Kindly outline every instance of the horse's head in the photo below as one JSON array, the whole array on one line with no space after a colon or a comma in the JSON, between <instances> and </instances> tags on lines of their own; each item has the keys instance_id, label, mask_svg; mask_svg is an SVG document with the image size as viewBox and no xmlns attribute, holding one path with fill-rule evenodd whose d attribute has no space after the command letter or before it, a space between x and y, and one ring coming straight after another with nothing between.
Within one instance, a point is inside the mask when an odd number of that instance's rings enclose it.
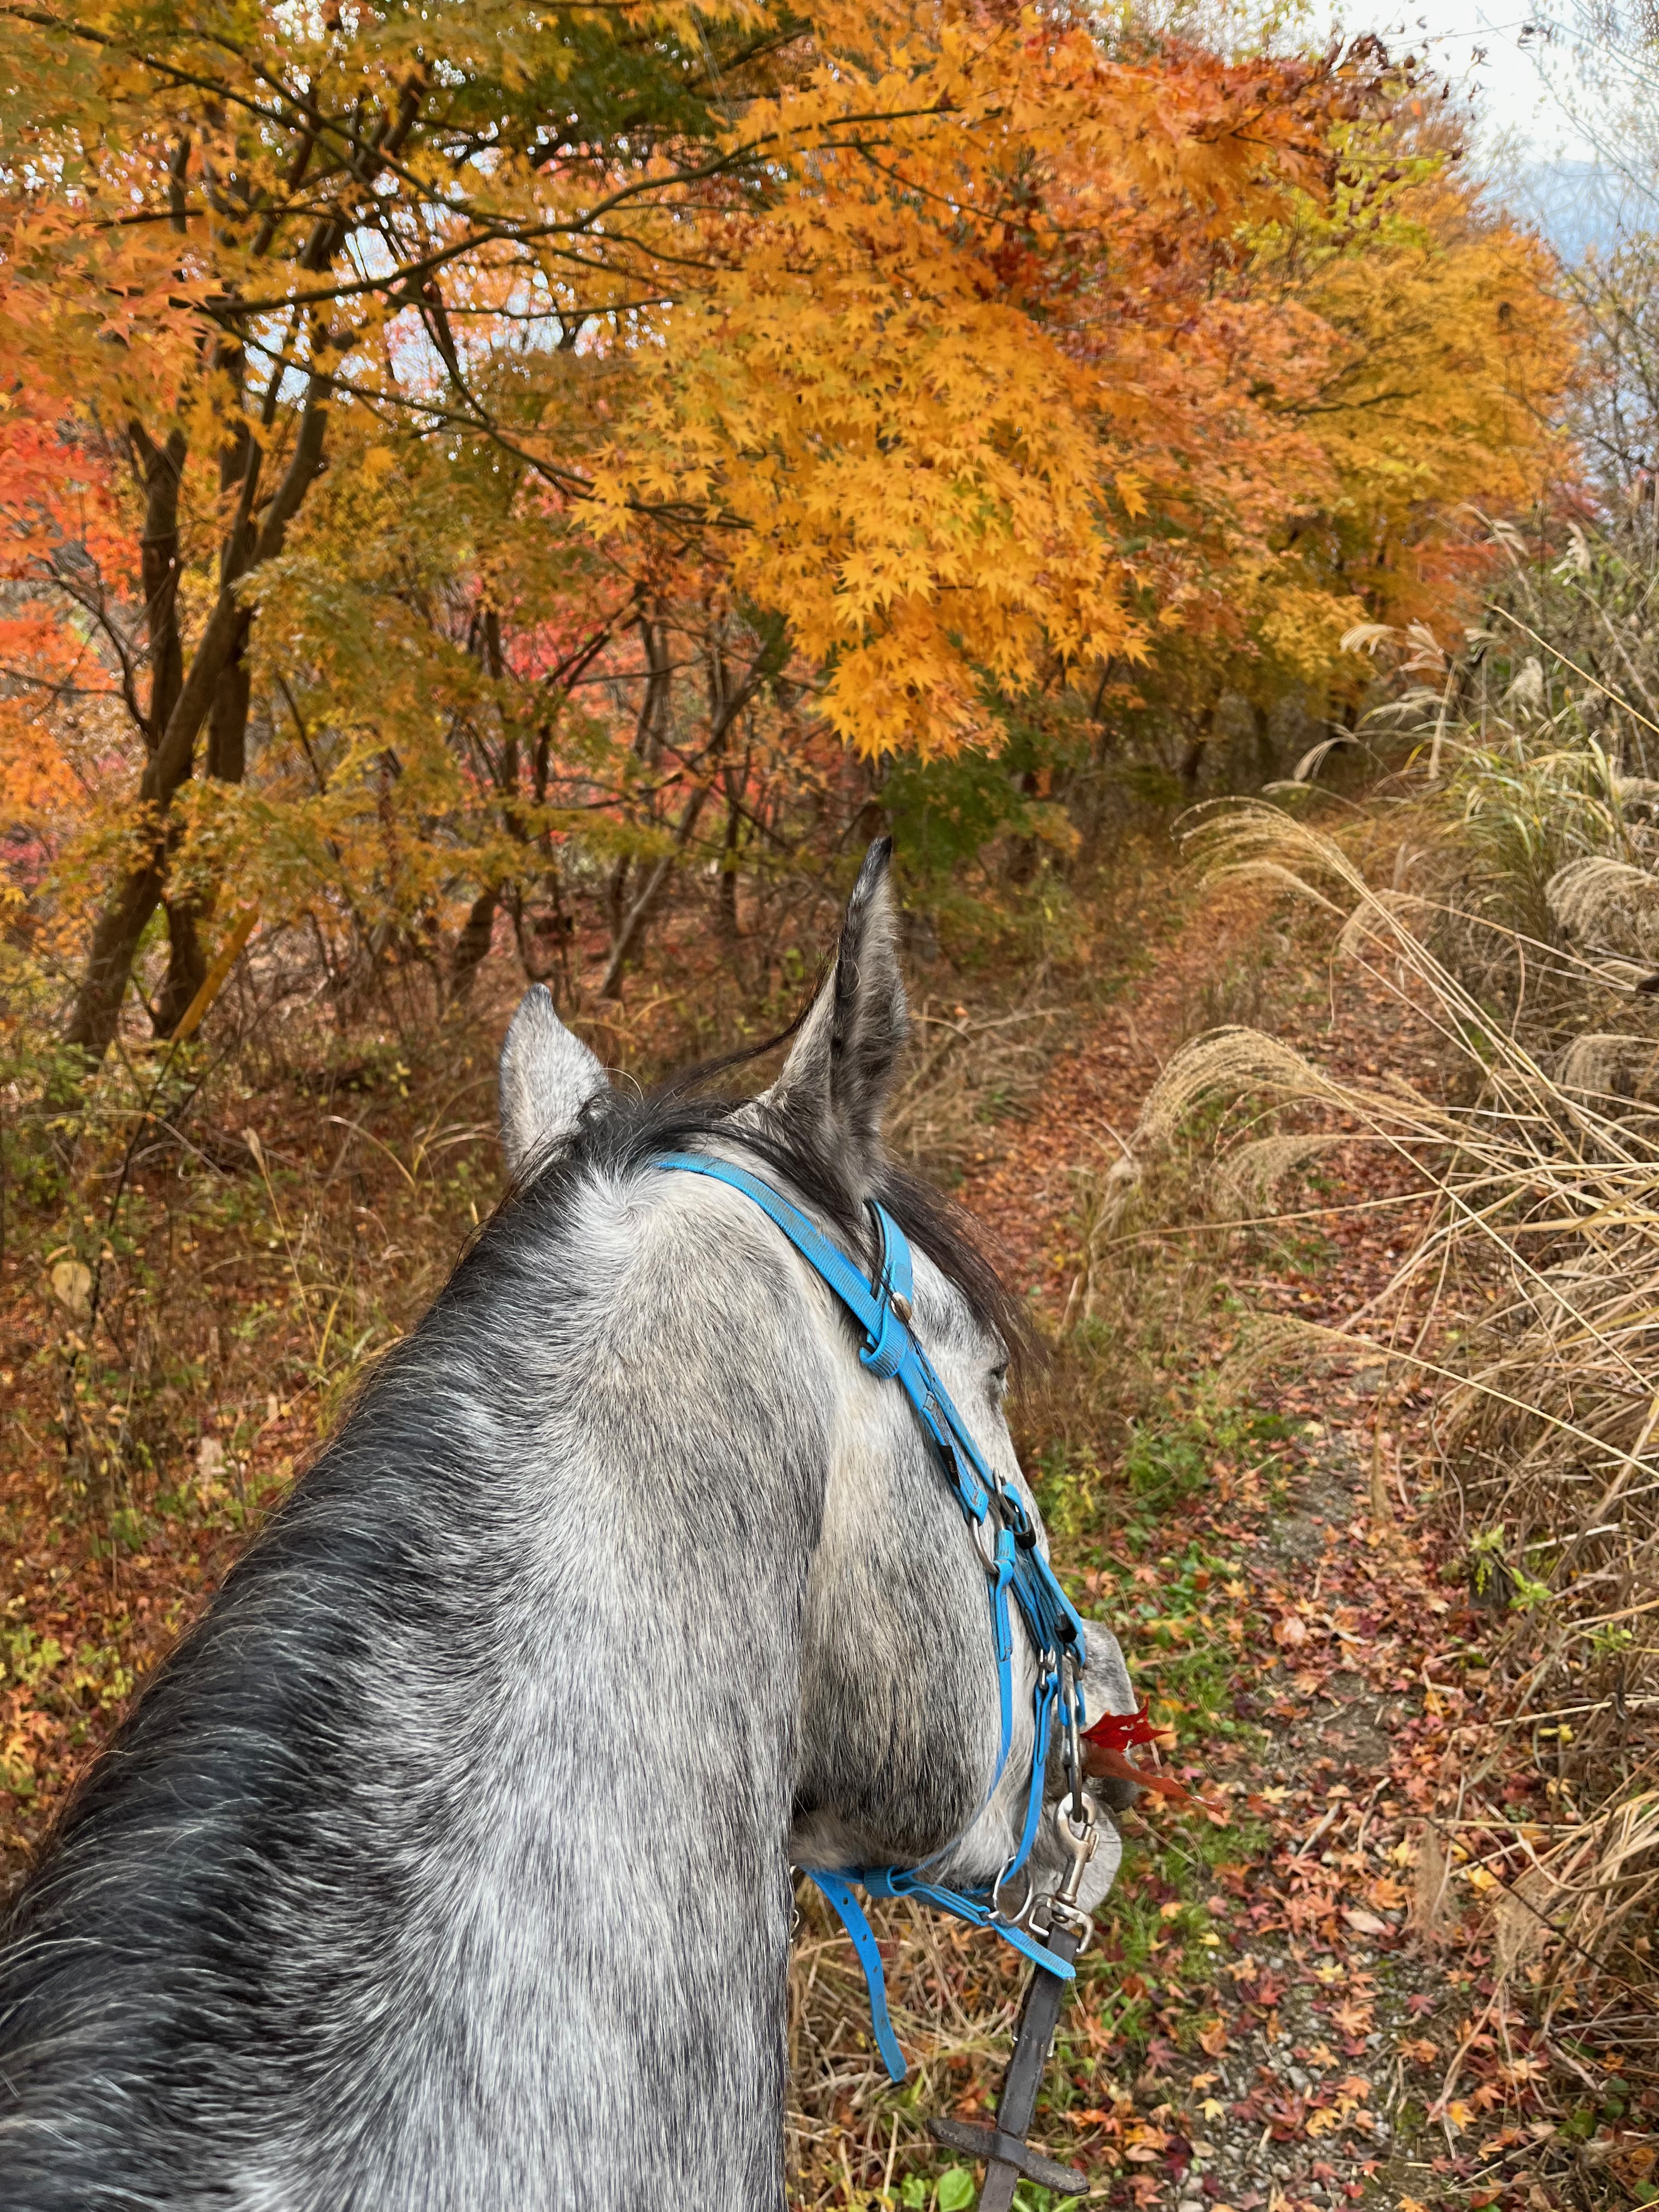
<instances>
[{"instance_id":1,"label":"horse's head","mask_svg":"<svg viewBox=\"0 0 1659 2212\"><path fill-rule=\"evenodd\" d=\"M899 1385L866 1372L848 1317L777 1231L763 1227L766 1262L805 1304L813 1340L792 1348L826 1401L823 1507L805 1590L790 1856L808 1869L934 1863L939 1879L963 1887L994 1881L1014 1852L1025 1820L1032 1767L1036 1660L1016 1620L1012 1741L1002 1778L994 1786L1002 1728L987 1570L935 1451ZM758 1172L873 1273L871 1201L878 1200L906 1232L915 1260L910 1327L991 1467L1022 1498L1044 1547L1039 1509L1020 1470L1004 1410L1011 1364L1028 1341L1024 1321L951 1209L888 1161L881 1128L907 1024L884 842L872 849L848 908L835 960L801 1023L775 1085L757 1099L706 1109L696 1144ZM559 1024L545 993L532 994L515 1019L502 1061L503 1124L509 1159L519 1167L565 1139L605 1085L597 1061ZM1115 1642L1095 1626L1084 1686L1091 1712L1133 1711L1133 1700ZM705 1206L711 1255L750 1206L733 1192L705 1188L683 1202ZM1097 1903L1115 1872L1120 1846L1105 1822L1082 1901ZM1041 1889L1066 1865L1045 1814L1031 1862ZM757 1362L791 1358L792 1346L756 1344ZM1050 1802L1062 1790L1057 1751L1046 1779Z\"/></svg>"}]
</instances>

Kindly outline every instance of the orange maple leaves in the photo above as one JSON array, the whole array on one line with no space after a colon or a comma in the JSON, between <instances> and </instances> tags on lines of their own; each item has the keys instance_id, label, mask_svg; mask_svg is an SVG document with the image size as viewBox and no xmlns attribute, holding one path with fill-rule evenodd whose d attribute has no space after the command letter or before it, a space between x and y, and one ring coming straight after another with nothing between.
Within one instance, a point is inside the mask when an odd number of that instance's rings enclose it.
<instances>
[{"instance_id":1,"label":"orange maple leaves","mask_svg":"<svg viewBox=\"0 0 1659 2212\"><path fill-rule=\"evenodd\" d=\"M1337 120L1377 96L1369 63L1255 61L1233 68L1178 46L1111 55L1081 23L986 8L937 16L894 5L874 24L866 9L830 8L815 18L816 69L744 118L744 131L779 147L785 173L762 219L747 210L715 230L719 273L674 315L598 481L609 525L620 527L629 501L690 505L736 526L728 556L738 588L786 614L803 651L826 668L821 710L861 750L945 751L995 737L987 686L1018 694L1059 665L1146 659L1152 635L1145 590L1176 590L1191 568L1168 549L1224 509L1233 534L1260 531L1285 510L1273 467L1287 441L1249 392L1279 323L1214 284L1240 224L1286 212L1293 192L1324 189Z\"/></svg>"},{"instance_id":2,"label":"orange maple leaves","mask_svg":"<svg viewBox=\"0 0 1659 2212\"><path fill-rule=\"evenodd\" d=\"M1237 60L1002 0L831 0L672 129L556 146L544 127L574 64L570 40L497 0L401 19L242 9L227 41L216 3L137 46L127 15L99 3L65 21L1 3L28 96L0 239L21 378L0 420L0 508L11 576L39 588L9 607L7 753L14 809L72 822L94 875L132 861L135 774L149 769L170 871L204 905L241 854L284 908L344 884L353 914L434 912L521 872L529 840L580 835L604 852L635 820L580 788L581 820L555 820L550 793L583 781L539 769L535 801L519 791L520 733L503 730L488 775L471 737L508 703L423 608L444 569L519 628L525 667L547 637L611 637L620 608L709 597L790 663L797 754L998 752L1014 711L1152 668L1197 696L1269 667L1282 685L1326 679L1354 619L1457 563L1445 510L1486 472L1505 500L1530 483L1558 353L1525 252L1477 224L1426 155L1395 192L1419 197L1367 231L1399 83L1376 51ZM140 499L127 465L179 442L175 592L137 584ZM731 32L672 5L638 12L642 46L573 16L598 80ZM239 744L195 783L214 654L259 688L260 758ZM1475 310L1483 272L1499 274L1511 319L1502 370ZM148 723L171 697L180 725L159 752ZM1409 406L1376 390L1378 364L1409 377ZM152 653L163 601L179 647ZM396 539L398 563L357 557Z\"/></svg>"}]
</instances>

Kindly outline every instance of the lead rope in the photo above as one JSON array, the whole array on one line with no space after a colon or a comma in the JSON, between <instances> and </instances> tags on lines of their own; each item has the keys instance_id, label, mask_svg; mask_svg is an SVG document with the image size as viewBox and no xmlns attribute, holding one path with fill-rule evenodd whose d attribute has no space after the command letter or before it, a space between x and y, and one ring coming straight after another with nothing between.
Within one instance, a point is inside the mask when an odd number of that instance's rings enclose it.
<instances>
[{"instance_id":1,"label":"lead rope","mask_svg":"<svg viewBox=\"0 0 1659 2212\"><path fill-rule=\"evenodd\" d=\"M928 2122L929 2132L949 2149L987 2160L986 2178L978 2201L980 2212L1011 2212L1018 2184L1024 2178L1066 2196L1088 2191L1089 2178L1034 2149L1027 2141L1064 2000L1065 1983L1051 1972L1033 1971L993 2124L942 2118ZM1087 1947L1092 1923L1078 1903L1083 1877L1098 1844L1097 1808L1089 1794L1077 1786L1054 1809L1055 1836L1071 1861L1059 1893L1042 1902L1044 1931L1051 1954L1067 1966Z\"/></svg>"},{"instance_id":2,"label":"lead rope","mask_svg":"<svg viewBox=\"0 0 1659 2212\"><path fill-rule=\"evenodd\" d=\"M999 1681L1000 1743L995 1770L975 1820L1003 1778L1012 1731L1012 1636L1009 1599L1020 1613L1036 1660L1031 1769L1025 1816L1017 1849L989 1889L963 1892L927 1879L926 1869L956 1847L959 1836L916 1867L805 1871L841 1919L865 1973L877 2046L895 2083L908 2071L889 2014L879 1948L854 1890L857 1884L871 1897L914 1897L994 1935L1027 1958L1052 1987L1054 2019L1083 1938L1043 1941L1021 1923L1030 1910L1030 1882L1018 1915L1000 1911L1000 1893L1025 1869L1038 1832L1051 1728L1059 1708L1070 1804L1084 1808L1089 1851L1073 1870L1072 1896L1093 1848L1093 1806L1084 1791L1079 1740L1085 1717L1080 1677L1087 1660L1084 1626L1054 1576L1023 1501L992 1469L909 1328L914 1273L907 1238L886 1209L871 1201L882 1253L873 1284L806 1215L750 1170L708 1154L663 1155L654 1164L721 1182L752 1200L850 1312L866 1336L860 1361L878 1380L896 1379L915 1412L968 1522L987 1574Z\"/></svg>"}]
</instances>

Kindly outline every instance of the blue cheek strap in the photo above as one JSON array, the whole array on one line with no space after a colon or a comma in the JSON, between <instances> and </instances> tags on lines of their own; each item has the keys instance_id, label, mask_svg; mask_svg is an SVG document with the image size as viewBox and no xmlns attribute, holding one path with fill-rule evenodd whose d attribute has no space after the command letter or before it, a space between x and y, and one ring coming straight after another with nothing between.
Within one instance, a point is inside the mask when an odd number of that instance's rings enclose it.
<instances>
[{"instance_id":1,"label":"blue cheek strap","mask_svg":"<svg viewBox=\"0 0 1659 2212\"><path fill-rule=\"evenodd\" d=\"M889 2017L880 1950L853 1887L857 1883L872 1897L917 1899L998 1936L1043 1971L1070 1980L1073 1968L997 1911L996 1899L1005 1883L1027 1866L1041 1818L1049 1741L1057 1708L1079 1736L1086 1720L1079 1680L1087 1659L1084 1626L1053 1572L1023 1498L994 1472L909 1328L915 1273L908 1239L886 1208L871 1203L882 1250L874 1283L803 1212L759 1177L731 1162L704 1154L672 1154L654 1163L660 1169L697 1174L734 1188L758 1206L845 1307L864 1335L860 1362L876 1380L896 1380L908 1398L969 1525L987 1575L999 1689L1000 1747L993 1779L973 1818L977 1820L1003 1778L1012 1746L1014 1692L1011 1599L1036 1658L1031 1766L1024 1826L1015 1854L993 1887L960 1891L927 1879L926 1869L956 1849L960 1835L915 1867L806 1871L840 1917L866 1977L875 2039L891 2079L901 2081L908 2070Z\"/></svg>"}]
</instances>

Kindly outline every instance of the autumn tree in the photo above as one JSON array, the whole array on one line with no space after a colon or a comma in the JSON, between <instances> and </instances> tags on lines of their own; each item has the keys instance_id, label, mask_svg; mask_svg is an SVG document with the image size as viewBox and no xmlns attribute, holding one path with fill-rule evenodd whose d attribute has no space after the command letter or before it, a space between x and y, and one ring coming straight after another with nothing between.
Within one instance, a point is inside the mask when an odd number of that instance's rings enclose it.
<instances>
[{"instance_id":1,"label":"autumn tree","mask_svg":"<svg viewBox=\"0 0 1659 2212\"><path fill-rule=\"evenodd\" d=\"M1240 59L988 3L933 11L896 1L793 20L570 9L528 25L503 9L154 16L0 9L26 101L4 148L3 283L22 346L0 464L19 622L10 709L38 787L79 773L78 828L54 866L62 915L96 907L68 1034L94 1060L113 1036L134 953L159 902L171 938L151 1018L167 1034L202 981L201 933L234 879L239 903L276 918L331 898L372 961L398 945L465 988L504 908L530 968L567 952L576 888L605 923L597 987L612 995L690 863L730 884L745 850L780 857L833 837L823 811L871 801L884 762L994 761L1050 700L1092 698L1186 659L1196 701L1243 661L1316 665L1363 590L1341 531L1399 480L1401 459L1359 435L1374 414L1358 302L1384 240L1365 231L1354 144L1385 125L1401 81L1382 52ZM1404 504L1419 520L1446 488L1445 441Z\"/></svg>"},{"instance_id":2,"label":"autumn tree","mask_svg":"<svg viewBox=\"0 0 1659 2212\"><path fill-rule=\"evenodd\" d=\"M690 208L750 157L716 146L710 104L760 82L785 33L756 11L711 21L672 9L524 10L470 0L437 8L229 9L4 7L0 12L9 94L0 154L0 245L7 323L15 342L13 411L31 427L6 449L11 571L40 606L54 594L94 616L143 755L125 852L99 912L68 1035L94 1061L112 1036L136 945L167 887L174 799L198 769L233 786L245 775L252 580L280 555L329 461L331 424L349 409L402 436L484 438L556 486L573 474L555 373L597 315L622 321L661 301ZM102 514L124 507L127 532L90 546L52 485L23 465L42 440L75 456L75 475L99 477ZM169 901L173 959L155 1019L169 1029L202 980L196 900ZM514 352L538 357L534 380L507 374Z\"/></svg>"},{"instance_id":3,"label":"autumn tree","mask_svg":"<svg viewBox=\"0 0 1659 2212\"><path fill-rule=\"evenodd\" d=\"M802 650L827 670L823 710L845 739L865 749L944 753L994 734L984 687L1018 693L1051 664L1143 658L1150 630L1139 599L1150 483L1178 503L1194 467L1216 496L1231 460L1265 428L1243 397L1225 425L1208 411L1247 334L1230 302L1213 312L1204 294L1207 264L1243 223L1267 222L1297 193L1321 199L1335 172L1330 139L1339 118L1366 113L1380 96L1381 52L1364 47L1349 59L1220 61L1167 43L1114 54L1090 21L982 7L945 18L932 37L903 6L817 18L817 68L749 118L781 143L822 143L812 161L787 175L761 224L734 210L719 271L684 311L599 486L602 498L699 503L736 526L729 559L738 587L787 613ZM1234 496L1273 503L1270 452ZM888 117L878 149L853 137L868 112Z\"/></svg>"},{"instance_id":4,"label":"autumn tree","mask_svg":"<svg viewBox=\"0 0 1659 2212\"><path fill-rule=\"evenodd\" d=\"M1157 713L1184 712L1189 737L1182 764L1194 771L1224 696L1241 700L1263 722L1278 702L1300 696L1316 715L1352 708L1371 680L1367 662L1341 642L1356 626L1425 622L1452 633L1473 608L1494 555L1487 519L1525 515L1552 497L1575 465L1561 422L1577 361L1577 327L1542 246L1486 204L1480 186L1460 178L1460 137L1428 87L1402 75L1382 110L1337 130L1337 187L1326 198L1297 194L1288 213L1237 241L1226 289L1255 324L1279 331L1278 356L1240 356L1279 458L1277 500L1251 503L1264 526L1205 552L1187 619L1166 634L1141 693Z\"/></svg>"}]
</instances>

